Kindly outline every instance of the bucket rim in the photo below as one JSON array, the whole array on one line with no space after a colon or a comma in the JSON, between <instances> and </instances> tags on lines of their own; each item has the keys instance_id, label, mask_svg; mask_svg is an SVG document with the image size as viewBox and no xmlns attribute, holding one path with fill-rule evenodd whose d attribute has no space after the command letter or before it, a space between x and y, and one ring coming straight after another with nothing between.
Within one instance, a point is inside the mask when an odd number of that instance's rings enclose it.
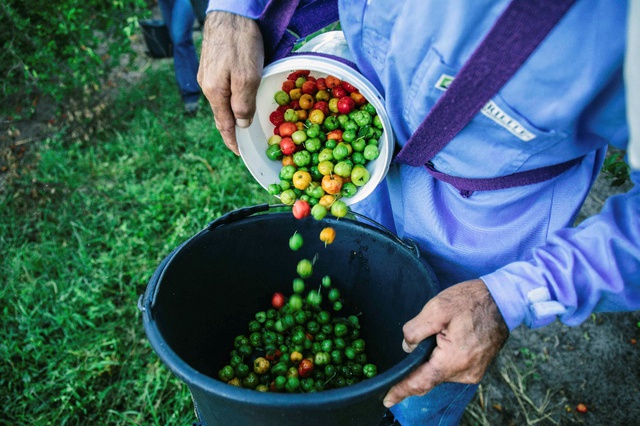
<instances>
[{"instance_id":1,"label":"bucket rim","mask_svg":"<svg viewBox=\"0 0 640 426\"><path fill-rule=\"evenodd\" d=\"M431 336L419 343L413 352L409 353L400 361L374 377L342 388L325 390L312 393L291 393L261 392L234 386L199 371L188 364L167 344L153 316L153 303L165 274L178 254L192 242L207 233L215 230L207 226L176 247L162 262L152 276L147 286L141 306L144 327L148 339L152 347L165 366L190 387L194 386L199 390L212 393L230 401L264 407L277 405L286 408L297 408L316 407L320 404L331 404L335 407L350 405L355 401L370 399L372 395L389 389L426 361L436 345L435 336ZM388 239L415 257L410 249L399 244L387 233L375 226L348 218L341 218L340 221L351 222L374 231L384 238ZM267 212L257 216L274 215L285 217L291 214L284 212ZM252 217L248 216L237 221L241 221ZM332 222L338 219L327 219Z\"/></svg>"}]
</instances>

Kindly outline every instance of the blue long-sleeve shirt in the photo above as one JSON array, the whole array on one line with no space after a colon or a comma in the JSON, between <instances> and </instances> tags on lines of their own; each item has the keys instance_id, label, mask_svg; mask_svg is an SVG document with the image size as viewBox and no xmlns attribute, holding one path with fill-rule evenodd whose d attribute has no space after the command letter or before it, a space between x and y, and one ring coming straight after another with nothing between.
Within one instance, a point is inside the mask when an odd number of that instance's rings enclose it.
<instances>
[{"instance_id":1,"label":"blue long-sleeve shirt","mask_svg":"<svg viewBox=\"0 0 640 426\"><path fill-rule=\"evenodd\" d=\"M434 179L424 168L393 164L385 181L365 200L353 207L398 233L417 242L444 286L480 276L485 281L510 329L524 323L535 328L559 318L570 326L582 322L591 312L634 310L640 308L640 195L636 189L608 200L602 212L574 228L570 227L599 172L608 144L626 148L629 137L622 70L625 51L627 4L623 1L579 0L504 87L432 161L438 171L467 178L489 178L563 162L584 155L584 161L551 181L509 189L477 192L464 199L455 188ZM445 2L421 0L352 0L339 2L341 25L359 69L385 97L385 105L399 145L403 146L446 89L446 81L454 77L507 6L508 0L460 0ZM248 1L210 0L209 10L224 10L256 19L267 2L263 0ZM639 164L633 164L632 182L640 180Z\"/></svg>"}]
</instances>

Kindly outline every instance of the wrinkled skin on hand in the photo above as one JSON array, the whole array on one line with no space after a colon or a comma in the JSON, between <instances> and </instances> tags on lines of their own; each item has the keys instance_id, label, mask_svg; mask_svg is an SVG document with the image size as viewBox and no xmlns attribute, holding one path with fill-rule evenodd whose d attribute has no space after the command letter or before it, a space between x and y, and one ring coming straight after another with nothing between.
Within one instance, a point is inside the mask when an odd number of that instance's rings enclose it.
<instances>
[{"instance_id":1,"label":"wrinkled skin on hand","mask_svg":"<svg viewBox=\"0 0 640 426\"><path fill-rule=\"evenodd\" d=\"M215 123L227 147L235 153L239 154L234 126L246 127L250 125L256 109L256 95L260 82L264 59L264 48L260 30L255 20L224 12L212 12L207 15L204 27L202 48L197 80L213 111Z\"/></svg>"},{"instance_id":2,"label":"wrinkled skin on hand","mask_svg":"<svg viewBox=\"0 0 640 426\"><path fill-rule=\"evenodd\" d=\"M406 352L412 352L421 341L432 335L436 335L437 346L427 362L422 365L401 382L392 387L384 398L384 405L389 407L398 403L406 397L426 394L437 385L444 382L455 382L471 384L479 383L485 372L508 338L509 331L494 301L482 280L477 279L457 284L444 290L426 304L422 311L414 318L405 324L403 328L404 337L403 348Z\"/></svg>"}]
</instances>

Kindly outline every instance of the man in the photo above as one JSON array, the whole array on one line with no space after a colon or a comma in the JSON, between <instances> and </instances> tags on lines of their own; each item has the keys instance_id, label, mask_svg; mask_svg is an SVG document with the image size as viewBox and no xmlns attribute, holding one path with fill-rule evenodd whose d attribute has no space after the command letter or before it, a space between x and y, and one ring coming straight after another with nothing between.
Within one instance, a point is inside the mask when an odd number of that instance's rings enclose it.
<instances>
[{"instance_id":1,"label":"man","mask_svg":"<svg viewBox=\"0 0 640 426\"><path fill-rule=\"evenodd\" d=\"M558 319L569 325L577 325L595 311L636 310L640 305L640 189L609 199L602 212L574 228L570 228L600 169L608 144L627 149L634 183L640 178L640 148L638 95L630 97L629 116L636 114L627 126L622 66L625 53L627 14L638 23L638 2L612 2L581 0L572 6L526 61L489 102L431 160L428 167L394 163L386 179L370 197L353 207L403 236L417 242L434 269L444 290L404 327L404 349L410 352L422 339L436 334L438 343L429 361L389 392L384 401L402 425L457 424L486 369L507 338L508 332L521 324L538 328ZM509 4L508 0L461 0L450 2L415 0L340 1L340 22L359 69L384 95L385 106L400 146L404 146L444 93ZM247 127L252 120L264 57L262 37L256 20L263 13L266 1L235 2L211 0L205 28L199 79L226 145L237 154L234 126ZM542 181L492 190L462 191L445 181L447 177L487 180L562 164L572 162L560 173ZM629 30L629 67L638 76L637 36ZM638 92L638 77L627 86ZM509 45L510 37L499 41Z\"/></svg>"},{"instance_id":2,"label":"man","mask_svg":"<svg viewBox=\"0 0 640 426\"><path fill-rule=\"evenodd\" d=\"M196 18L192 4L190 0L159 0L158 2L164 21L167 26L172 41L175 73L175 78L184 107L184 113L188 116L195 116L198 110L201 91L197 81L198 58L193 39L193 28Z\"/></svg>"}]
</instances>

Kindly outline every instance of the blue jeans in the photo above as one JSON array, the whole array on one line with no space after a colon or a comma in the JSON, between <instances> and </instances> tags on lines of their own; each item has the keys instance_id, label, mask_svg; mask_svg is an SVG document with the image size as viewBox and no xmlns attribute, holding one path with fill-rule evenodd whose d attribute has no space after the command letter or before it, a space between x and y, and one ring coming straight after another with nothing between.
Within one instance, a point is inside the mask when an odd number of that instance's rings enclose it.
<instances>
[{"instance_id":1,"label":"blue jeans","mask_svg":"<svg viewBox=\"0 0 640 426\"><path fill-rule=\"evenodd\" d=\"M456 383L442 383L436 387L426 395L410 397L397 404L390 409L397 421L403 426L436 426L453 426L459 424L465 409L475 394L479 385L471 385Z\"/></svg>"},{"instance_id":2,"label":"blue jeans","mask_svg":"<svg viewBox=\"0 0 640 426\"><path fill-rule=\"evenodd\" d=\"M159 0L158 2L164 21L167 26L173 45L174 64L176 80L182 99L184 103L190 103L198 101L202 92L197 82L197 74L199 62L193 39L193 28L196 17L192 6L190 0Z\"/></svg>"}]
</instances>

